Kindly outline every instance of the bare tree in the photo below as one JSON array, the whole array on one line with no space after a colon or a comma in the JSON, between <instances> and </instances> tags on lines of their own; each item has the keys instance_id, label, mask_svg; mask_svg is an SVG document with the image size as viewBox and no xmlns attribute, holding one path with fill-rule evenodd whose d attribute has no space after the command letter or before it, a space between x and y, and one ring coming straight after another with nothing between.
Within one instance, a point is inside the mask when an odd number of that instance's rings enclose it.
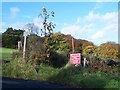
<instances>
[{"instance_id":1,"label":"bare tree","mask_svg":"<svg viewBox=\"0 0 120 90\"><path fill-rule=\"evenodd\" d=\"M42 18L43 18L43 23L42 21L43 28L41 28L41 37L42 35L46 36L52 33L54 28L55 28L56 25L52 22L52 20L54 16L54 14L55 14L53 10L51 13L52 14L47 14L47 11L45 7L43 7L42 10L42 14L38 14L40 15L37 17ZM50 19L49 21L47 20Z\"/></svg>"},{"instance_id":2,"label":"bare tree","mask_svg":"<svg viewBox=\"0 0 120 90\"><path fill-rule=\"evenodd\" d=\"M35 23L29 23L25 25L24 28L25 30L26 28L26 32L28 32L30 34L34 34L34 33L38 34L38 32L39 28L35 25L33 24Z\"/></svg>"}]
</instances>

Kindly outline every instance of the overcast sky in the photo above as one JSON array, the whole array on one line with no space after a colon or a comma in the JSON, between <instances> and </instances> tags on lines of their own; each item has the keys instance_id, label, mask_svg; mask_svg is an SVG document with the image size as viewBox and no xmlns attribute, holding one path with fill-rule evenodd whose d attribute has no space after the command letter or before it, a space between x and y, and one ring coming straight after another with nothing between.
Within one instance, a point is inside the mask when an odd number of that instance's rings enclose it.
<instances>
[{"instance_id":1,"label":"overcast sky","mask_svg":"<svg viewBox=\"0 0 120 90\"><path fill-rule=\"evenodd\" d=\"M44 7L46 8L48 13L49 13L53 10L55 13L55 17L53 20L56 24L56 30L55 28L54 32L61 32L65 34L70 34L76 38L79 39L85 39L91 41L97 45L101 45L100 44L105 42L110 41L118 42L118 4L117 0L115 0L113 1L117 1L115 2L112 1L114 0L107 0L112 2L101 2L104 0L97 0L98 2L55 2L6 2L6 0L2 0L5 2L2 2L2 20L0 23L0 25L2 28L0 32L4 32L8 27L12 27L16 29L22 29L26 23L33 23L39 27L40 28L41 28L41 24L39 24L43 21L37 16L42 12L42 7ZM95 0L90 0L93 1Z\"/></svg>"}]
</instances>

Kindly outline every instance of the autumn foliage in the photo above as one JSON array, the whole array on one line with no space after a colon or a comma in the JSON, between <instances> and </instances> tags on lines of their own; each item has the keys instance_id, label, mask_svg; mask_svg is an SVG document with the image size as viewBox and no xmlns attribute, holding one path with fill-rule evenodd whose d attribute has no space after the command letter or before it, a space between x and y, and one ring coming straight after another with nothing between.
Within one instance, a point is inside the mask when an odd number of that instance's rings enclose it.
<instances>
[{"instance_id":1,"label":"autumn foliage","mask_svg":"<svg viewBox=\"0 0 120 90\"><path fill-rule=\"evenodd\" d=\"M118 44L117 44L113 42L106 42L108 43L104 43L99 46L99 56L102 58L109 58L118 59L118 55L119 57L118 53L119 55L118 50Z\"/></svg>"}]
</instances>

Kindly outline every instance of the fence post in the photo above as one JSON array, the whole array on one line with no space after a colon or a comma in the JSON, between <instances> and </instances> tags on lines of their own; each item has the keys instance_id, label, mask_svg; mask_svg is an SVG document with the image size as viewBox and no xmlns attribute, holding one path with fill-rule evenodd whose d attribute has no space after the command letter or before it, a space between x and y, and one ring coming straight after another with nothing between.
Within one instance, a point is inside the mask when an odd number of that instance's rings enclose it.
<instances>
[{"instance_id":1,"label":"fence post","mask_svg":"<svg viewBox=\"0 0 120 90\"><path fill-rule=\"evenodd\" d=\"M18 50L19 52L22 48L22 42L20 41L18 41Z\"/></svg>"}]
</instances>

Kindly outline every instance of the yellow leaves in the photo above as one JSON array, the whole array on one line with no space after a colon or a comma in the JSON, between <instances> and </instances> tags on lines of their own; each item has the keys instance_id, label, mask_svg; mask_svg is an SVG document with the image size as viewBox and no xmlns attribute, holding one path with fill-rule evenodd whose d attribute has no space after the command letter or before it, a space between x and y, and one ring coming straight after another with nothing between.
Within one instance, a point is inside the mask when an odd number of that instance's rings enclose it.
<instances>
[{"instance_id":1,"label":"yellow leaves","mask_svg":"<svg viewBox=\"0 0 120 90\"><path fill-rule=\"evenodd\" d=\"M114 58L114 59L118 58L118 45L112 42L109 42L102 44L99 46L100 50L99 48L100 56L102 56L102 58Z\"/></svg>"},{"instance_id":2,"label":"yellow leaves","mask_svg":"<svg viewBox=\"0 0 120 90\"><path fill-rule=\"evenodd\" d=\"M88 46L84 48L86 49L83 50L83 54L87 55L95 53L95 52L97 48L98 47L92 46Z\"/></svg>"}]
</instances>

